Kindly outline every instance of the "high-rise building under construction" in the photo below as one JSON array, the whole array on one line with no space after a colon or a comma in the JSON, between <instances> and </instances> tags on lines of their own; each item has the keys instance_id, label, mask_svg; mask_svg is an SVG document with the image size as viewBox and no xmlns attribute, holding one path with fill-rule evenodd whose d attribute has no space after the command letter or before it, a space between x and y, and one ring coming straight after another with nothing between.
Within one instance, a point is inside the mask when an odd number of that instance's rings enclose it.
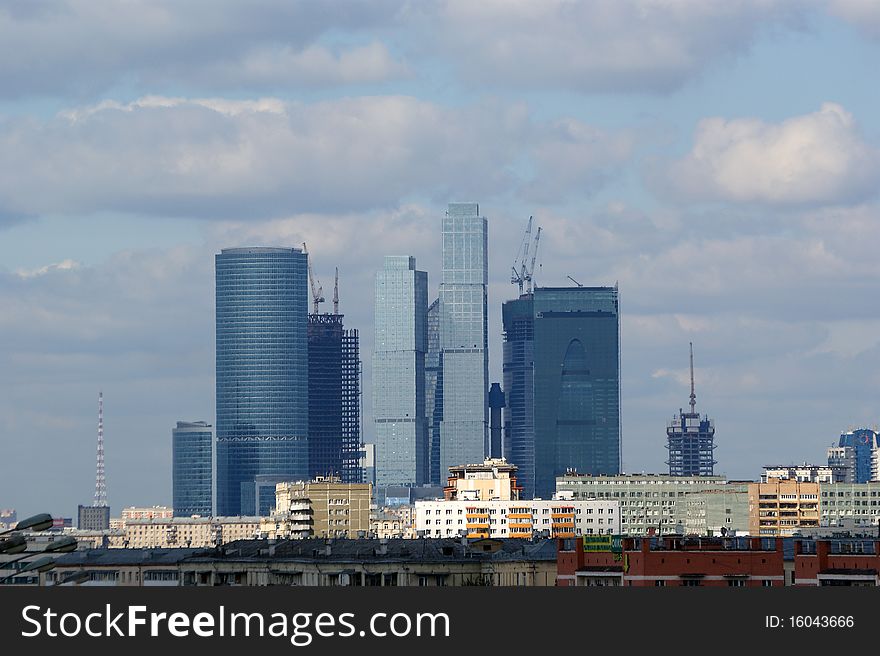
<instances>
[{"instance_id":1,"label":"high-rise building under construction","mask_svg":"<svg viewBox=\"0 0 880 656\"><path fill-rule=\"evenodd\" d=\"M696 401L693 364L693 347L691 343L690 350L690 379L691 383L690 412L685 412L680 408L678 415L671 420L667 426L667 448L670 454L667 461L670 476L714 476L714 465L718 463L714 458L714 439L715 431L714 422L706 416L701 416L695 409Z\"/></svg>"}]
</instances>

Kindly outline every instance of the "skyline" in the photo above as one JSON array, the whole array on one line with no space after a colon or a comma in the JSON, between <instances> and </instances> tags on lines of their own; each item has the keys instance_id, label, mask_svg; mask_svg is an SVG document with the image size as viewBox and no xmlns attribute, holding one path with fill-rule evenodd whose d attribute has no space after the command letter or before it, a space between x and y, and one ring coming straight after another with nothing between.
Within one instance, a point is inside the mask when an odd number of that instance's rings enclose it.
<instances>
[{"instance_id":1,"label":"skyline","mask_svg":"<svg viewBox=\"0 0 880 656\"><path fill-rule=\"evenodd\" d=\"M765 462L823 461L825 448L850 427L880 423L880 349L878 185L880 181L880 92L870 82L880 46L880 9L851 0L810 3L744 2L727 8L680 1L661 13L648 1L529 5L442 3L308 6L261 3L244 22L233 5L220 5L206 24L201 6L131 5L126 14L97 16L79 2L59 0L0 14L0 368L0 506L71 516L94 492L95 393L104 390L108 498L111 506L171 504L171 430L178 420L216 422L213 397L213 255L230 246L309 246L315 271L325 283L339 265L341 310L348 326L361 330L366 438L371 441L372 281L384 255L413 255L428 274L429 302L436 298L441 268L441 218L448 202L478 202L489 223L489 382L501 380L501 302L517 295L508 278L529 215L543 228L536 284L565 286L568 274L586 285L620 285L623 469L663 472L666 421L688 403L688 341L695 342L699 407L717 423L717 473L754 479Z\"/></svg>"}]
</instances>

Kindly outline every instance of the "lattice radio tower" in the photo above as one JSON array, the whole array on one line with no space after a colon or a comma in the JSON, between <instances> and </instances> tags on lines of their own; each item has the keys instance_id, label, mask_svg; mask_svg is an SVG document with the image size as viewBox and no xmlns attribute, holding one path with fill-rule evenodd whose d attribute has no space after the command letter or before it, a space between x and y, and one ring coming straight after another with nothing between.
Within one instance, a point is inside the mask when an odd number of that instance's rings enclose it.
<instances>
[{"instance_id":1,"label":"lattice radio tower","mask_svg":"<svg viewBox=\"0 0 880 656\"><path fill-rule=\"evenodd\" d=\"M98 422L97 445L96 476L96 485L93 505L96 507L107 507L107 497L105 475L104 448L103 423L103 398L102 391L99 391L98 402Z\"/></svg>"}]
</instances>

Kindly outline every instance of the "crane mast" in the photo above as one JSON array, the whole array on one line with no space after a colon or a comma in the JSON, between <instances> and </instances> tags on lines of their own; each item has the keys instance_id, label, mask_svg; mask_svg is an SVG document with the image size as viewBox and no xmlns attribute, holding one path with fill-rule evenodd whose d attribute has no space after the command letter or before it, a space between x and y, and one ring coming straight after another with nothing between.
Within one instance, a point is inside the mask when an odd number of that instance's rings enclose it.
<instances>
[{"instance_id":1,"label":"crane mast","mask_svg":"<svg viewBox=\"0 0 880 656\"><path fill-rule=\"evenodd\" d=\"M326 301L323 296L323 288L318 279L314 276L310 257L307 258L308 275L311 289L313 305L313 314L319 314L319 303ZM308 257L308 251L305 242L303 242L303 251Z\"/></svg>"}]
</instances>

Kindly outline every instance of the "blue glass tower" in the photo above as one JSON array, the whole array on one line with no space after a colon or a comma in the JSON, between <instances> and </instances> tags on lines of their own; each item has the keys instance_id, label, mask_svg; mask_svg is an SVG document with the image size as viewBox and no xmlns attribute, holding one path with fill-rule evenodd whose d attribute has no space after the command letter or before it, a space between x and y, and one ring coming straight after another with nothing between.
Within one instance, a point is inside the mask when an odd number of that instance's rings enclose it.
<instances>
[{"instance_id":1,"label":"blue glass tower","mask_svg":"<svg viewBox=\"0 0 880 656\"><path fill-rule=\"evenodd\" d=\"M214 438L211 425L203 421L195 422L178 421L176 427L172 429L172 503L174 516L185 517L196 515L207 517L212 515L213 448Z\"/></svg>"},{"instance_id":2,"label":"blue glass tower","mask_svg":"<svg viewBox=\"0 0 880 656\"><path fill-rule=\"evenodd\" d=\"M440 343L442 355L443 411L440 427L440 470L444 479L449 467L482 462L488 450L488 341L487 337L488 227L486 218L481 216L478 203L450 203L442 223L442 277L439 293L440 325Z\"/></svg>"},{"instance_id":3,"label":"blue glass tower","mask_svg":"<svg viewBox=\"0 0 880 656\"><path fill-rule=\"evenodd\" d=\"M429 455L428 450L428 420L425 410L425 359L427 348L427 273L416 270L416 258L407 256L385 256L383 269L377 273L375 287L375 329L373 359L373 413L376 432L376 479L378 487L423 485L428 482Z\"/></svg>"},{"instance_id":4,"label":"blue glass tower","mask_svg":"<svg viewBox=\"0 0 880 656\"><path fill-rule=\"evenodd\" d=\"M504 455L507 460L518 467L517 481L522 487L523 498L533 498L535 490L535 436L534 413L534 305L532 293L521 295L519 299L507 301L502 306L504 340L503 347L503 383L506 399Z\"/></svg>"},{"instance_id":5,"label":"blue glass tower","mask_svg":"<svg viewBox=\"0 0 880 656\"><path fill-rule=\"evenodd\" d=\"M859 428L841 434L839 440L838 447L852 447L854 454L854 462L853 483L864 483L872 480L871 462L873 452L878 446L879 433L869 428Z\"/></svg>"},{"instance_id":6,"label":"blue glass tower","mask_svg":"<svg viewBox=\"0 0 880 656\"><path fill-rule=\"evenodd\" d=\"M308 477L308 380L307 318L308 312L307 255L295 248L230 248L215 256L216 290L216 367L217 511L219 515L251 515L257 512L252 496L247 494L258 476L271 476L300 481ZM246 492L243 505L242 490Z\"/></svg>"}]
</instances>

